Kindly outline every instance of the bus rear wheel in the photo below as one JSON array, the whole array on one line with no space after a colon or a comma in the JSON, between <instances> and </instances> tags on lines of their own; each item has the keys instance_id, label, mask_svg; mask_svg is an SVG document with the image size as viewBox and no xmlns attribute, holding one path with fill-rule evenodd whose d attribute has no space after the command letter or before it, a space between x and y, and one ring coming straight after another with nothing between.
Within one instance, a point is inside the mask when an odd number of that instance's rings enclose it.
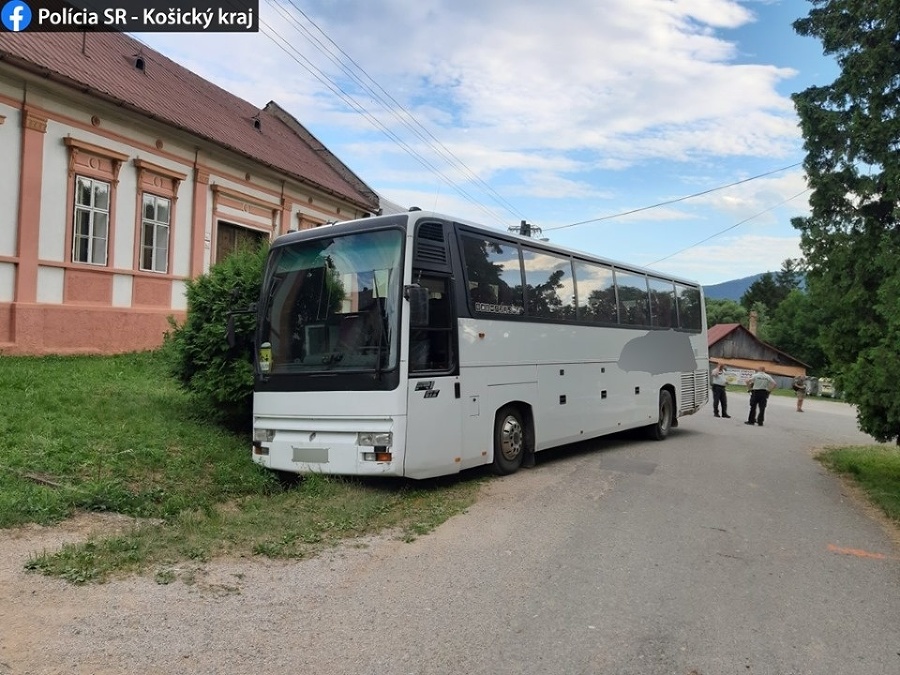
<instances>
[{"instance_id":1,"label":"bus rear wheel","mask_svg":"<svg viewBox=\"0 0 900 675\"><path fill-rule=\"evenodd\" d=\"M647 435L653 440L662 441L668 436L673 424L674 409L674 405L671 393L667 390L661 390L659 398L659 409L657 422L646 427Z\"/></svg>"},{"instance_id":2,"label":"bus rear wheel","mask_svg":"<svg viewBox=\"0 0 900 675\"><path fill-rule=\"evenodd\" d=\"M499 411L495 420L494 441L494 458L492 466L494 472L499 475L507 475L515 472L521 467L526 450L525 439L525 428L522 416L518 409L513 406L506 406Z\"/></svg>"}]
</instances>

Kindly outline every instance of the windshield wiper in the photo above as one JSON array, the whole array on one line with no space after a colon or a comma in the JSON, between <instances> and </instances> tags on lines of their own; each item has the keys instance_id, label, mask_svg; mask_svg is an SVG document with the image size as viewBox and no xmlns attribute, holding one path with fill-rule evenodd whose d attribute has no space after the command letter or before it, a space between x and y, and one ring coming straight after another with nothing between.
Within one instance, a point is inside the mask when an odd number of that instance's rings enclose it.
<instances>
[{"instance_id":1,"label":"windshield wiper","mask_svg":"<svg viewBox=\"0 0 900 675\"><path fill-rule=\"evenodd\" d=\"M383 320L379 318L377 329L377 344L376 351L375 374L376 380L380 380L382 373L382 366L381 359L382 347L384 340ZM377 311L378 306L377 303L375 306Z\"/></svg>"},{"instance_id":2,"label":"windshield wiper","mask_svg":"<svg viewBox=\"0 0 900 675\"><path fill-rule=\"evenodd\" d=\"M377 275L375 270L373 270L373 284L375 295L370 311L377 312L377 329L376 327L377 339L375 373L376 380L380 380L382 375L382 361L381 357L382 351L382 346L384 343L384 336L386 332L385 317L382 311L382 306L379 301L380 295L378 288Z\"/></svg>"}]
</instances>

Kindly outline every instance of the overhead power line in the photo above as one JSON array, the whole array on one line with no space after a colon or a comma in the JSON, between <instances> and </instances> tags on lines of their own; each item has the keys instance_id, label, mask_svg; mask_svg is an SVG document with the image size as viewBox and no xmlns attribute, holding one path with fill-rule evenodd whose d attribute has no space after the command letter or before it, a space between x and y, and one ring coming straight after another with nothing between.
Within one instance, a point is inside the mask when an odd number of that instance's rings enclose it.
<instances>
[{"instance_id":1,"label":"overhead power line","mask_svg":"<svg viewBox=\"0 0 900 675\"><path fill-rule=\"evenodd\" d=\"M505 219L497 215L422 155L382 122L350 93L297 49L293 43L260 17L260 25L266 29L264 33L291 58L354 110L360 113L371 123L424 167L437 176L465 199L485 212L492 220L501 221ZM353 81L439 157L472 178L474 182L491 192L497 193L443 146L443 153L424 134L432 135L404 108L385 92L387 97L403 110L404 116L399 115L396 109L377 91L370 86L306 28L302 26L286 7L277 4L271 0L266 0L267 4L298 31L318 51L336 65ZM346 57L361 72L382 91L381 87L350 58ZM513 207L503 200L506 209L518 214ZM334 43L323 31L313 24L330 42ZM335 44L341 55L345 53ZM294 3L290 2L291 6L299 10Z\"/></svg>"},{"instance_id":2,"label":"overhead power line","mask_svg":"<svg viewBox=\"0 0 900 675\"><path fill-rule=\"evenodd\" d=\"M509 212L521 217L521 213L459 159L390 94L369 75L353 58L348 55L304 12L292 0L288 3L313 26L342 56L336 55L292 15L290 11L270 0L265 1L300 32L304 33L307 41L340 69L363 90L371 96L408 130L446 162L468 177L472 182L493 195L492 198ZM263 33L293 60L353 110L360 114L426 169L434 174L466 200L483 210L492 220L503 220L424 157L376 117L354 97L294 47L291 41L260 17L259 22ZM801 161L791 165L699 192L626 211L556 227L542 228L548 232L618 218L691 199L739 185L800 166ZM772 209L768 209L710 237L715 237ZM354 68L383 93L382 95L355 73ZM137 35L130 36L147 47ZM352 68L342 60L341 56L352 64ZM534 231L540 232L541 228L530 226ZM671 255L675 255L693 247L689 247ZM803 194L799 193L782 204ZM399 115L397 108L405 114Z\"/></svg>"},{"instance_id":3,"label":"overhead power line","mask_svg":"<svg viewBox=\"0 0 900 675\"><path fill-rule=\"evenodd\" d=\"M781 172L800 166L803 162L798 162L791 165L727 184L685 196L634 209L627 211L556 227L544 228L548 231L560 230L590 223L613 219L656 208L684 201L714 192L719 191Z\"/></svg>"},{"instance_id":4,"label":"overhead power line","mask_svg":"<svg viewBox=\"0 0 900 675\"><path fill-rule=\"evenodd\" d=\"M662 258L646 265L646 267L651 267L657 264L698 246L758 217L809 192L808 188L782 201L728 227L702 240Z\"/></svg>"},{"instance_id":5,"label":"overhead power line","mask_svg":"<svg viewBox=\"0 0 900 675\"><path fill-rule=\"evenodd\" d=\"M435 175L464 199L482 210L492 221L501 222L507 219L497 215L410 145L376 117L362 104L293 46L292 41L259 16L260 31L290 58L353 110L361 115L390 140L401 148L424 168ZM433 145L400 116L377 94L344 65L336 61L333 55L326 54L330 60L340 66L344 72L375 98L408 129L414 133L446 162L452 162L444 154L436 150ZM520 216L518 211L449 151L445 148L446 152L457 164L456 168L469 175L473 183L478 183L485 189L494 193L499 201L504 201L509 212ZM302 27L287 9L280 7L270 0L265 0L279 15L308 34L308 30ZM138 34L128 33L130 37L142 46L154 51ZM167 69L171 76L183 80L177 72ZM85 6L92 7L92 0L85 0ZM418 124L410 113L404 109L405 113ZM211 105L218 105L218 101L209 100ZM434 138L432 134L419 125L426 133ZM233 0L225 0L228 5ZM315 39L310 35L309 40Z\"/></svg>"},{"instance_id":6,"label":"overhead power line","mask_svg":"<svg viewBox=\"0 0 900 675\"><path fill-rule=\"evenodd\" d=\"M260 19L260 25L267 30L262 31L285 53L354 110L363 116L373 125L404 150L424 168L433 173L465 199L484 210L493 220L503 220L489 210L463 188L447 176L373 115L352 96L331 80L293 47L290 42L264 20Z\"/></svg>"},{"instance_id":7,"label":"overhead power line","mask_svg":"<svg viewBox=\"0 0 900 675\"><path fill-rule=\"evenodd\" d=\"M404 106L378 83L359 63L348 54L306 13L292 0L287 0L302 17L312 26L339 52L340 56L335 57L330 49L311 33L307 28L295 23L322 52L365 90L371 94L399 121L441 157L461 170L471 180L480 186L494 198L499 204L511 212L524 218L517 208L474 172L426 127ZM375 87L376 91L357 76L357 72ZM389 102L380 97L379 91ZM345 63L343 59L349 62L352 68ZM403 115L399 115L396 110L402 111Z\"/></svg>"}]
</instances>

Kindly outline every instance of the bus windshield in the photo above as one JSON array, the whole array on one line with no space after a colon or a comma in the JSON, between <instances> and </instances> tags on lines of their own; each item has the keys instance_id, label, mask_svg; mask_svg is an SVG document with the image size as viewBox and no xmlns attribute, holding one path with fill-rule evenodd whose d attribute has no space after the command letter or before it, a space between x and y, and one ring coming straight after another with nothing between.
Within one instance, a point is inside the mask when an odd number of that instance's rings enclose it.
<instances>
[{"instance_id":1,"label":"bus windshield","mask_svg":"<svg viewBox=\"0 0 900 675\"><path fill-rule=\"evenodd\" d=\"M259 362L262 376L340 371L373 371L377 373L396 367L399 356L399 318L398 311L402 277L401 257L403 236L400 230L391 229L311 239L273 249L265 281L263 315L258 344L270 348L271 362Z\"/></svg>"}]
</instances>

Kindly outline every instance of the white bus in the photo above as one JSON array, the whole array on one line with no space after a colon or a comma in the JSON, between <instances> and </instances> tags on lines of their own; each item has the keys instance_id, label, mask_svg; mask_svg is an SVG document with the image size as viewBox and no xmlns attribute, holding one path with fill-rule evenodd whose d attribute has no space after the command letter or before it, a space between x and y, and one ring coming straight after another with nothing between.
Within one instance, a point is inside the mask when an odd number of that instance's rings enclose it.
<instances>
[{"instance_id":1,"label":"white bus","mask_svg":"<svg viewBox=\"0 0 900 675\"><path fill-rule=\"evenodd\" d=\"M272 242L257 310L257 355L253 413L253 461L281 472L428 478L488 464L501 475L533 463L534 453L556 446L642 426L652 438L663 440L681 417L698 411L708 400L708 356L704 300L700 285L414 208L409 213L367 218L284 235Z\"/></svg>"}]
</instances>

